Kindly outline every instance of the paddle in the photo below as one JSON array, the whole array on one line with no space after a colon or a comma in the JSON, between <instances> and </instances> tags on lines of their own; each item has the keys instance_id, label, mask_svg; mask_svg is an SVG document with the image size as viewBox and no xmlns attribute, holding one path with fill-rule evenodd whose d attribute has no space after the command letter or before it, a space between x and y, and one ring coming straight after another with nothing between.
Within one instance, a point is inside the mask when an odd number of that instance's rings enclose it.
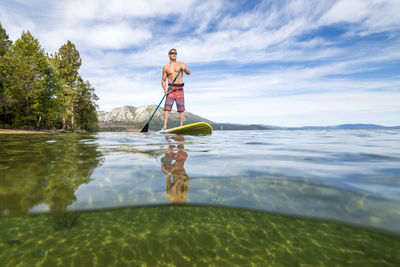
<instances>
[{"instance_id":1,"label":"paddle","mask_svg":"<svg viewBox=\"0 0 400 267\"><path fill-rule=\"evenodd\" d=\"M166 94L165 94L159 104L150 118L147 123L143 128L141 131L141 133L144 132L148 132L149 126L149 124L159 107L163 101L166 95ZM178 73L169 87L167 91L167 93L167 95L170 89L173 85L180 73L181 73L182 69L178 72Z\"/></svg>"}]
</instances>

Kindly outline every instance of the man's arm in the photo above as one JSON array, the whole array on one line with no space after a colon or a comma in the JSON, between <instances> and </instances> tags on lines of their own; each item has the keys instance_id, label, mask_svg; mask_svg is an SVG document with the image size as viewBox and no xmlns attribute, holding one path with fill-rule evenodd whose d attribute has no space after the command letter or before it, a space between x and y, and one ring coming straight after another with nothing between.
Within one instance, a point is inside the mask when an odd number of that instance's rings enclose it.
<instances>
[{"instance_id":1,"label":"man's arm","mask_svg":"<svg viewBox=\"0 0 400 267\"><path fill-rule=\"evenodd\" d=\"M167 94L166 80L167 76L166 67L164 67L163 70L162 75L162 79L161 84L164 90L164 93Z\"/></svg>"},{"instance_id":2,"label":"man's arm","mask_svg":"<svg viewBox=\"0 0 400 267\"><path fill-rule=\"evenodd\" d=\"M181 67L184 72L188 75L190 75L190 71L189 70L183 62L182 63Z\"/></svg>"}]
</instances>

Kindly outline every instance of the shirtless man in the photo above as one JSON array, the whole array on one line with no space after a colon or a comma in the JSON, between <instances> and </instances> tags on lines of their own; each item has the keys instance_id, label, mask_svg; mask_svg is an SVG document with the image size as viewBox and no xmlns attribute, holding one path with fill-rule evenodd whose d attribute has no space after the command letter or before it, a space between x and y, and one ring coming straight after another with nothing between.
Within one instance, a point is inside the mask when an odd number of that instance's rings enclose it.
<instances>
[{"instance_id":1,"label":"shirtless man","mask_svg":"<svg viewBox=\"0 0 400 267\"><path fill-rule=\"evenodd\" d=\"M161 82L166 98L164 109L165 112L164 117L164 124L162 130L165 130L167 127L168 118L174 102L176 102L177 110L179 112L180 126L183 126L185 108L184 103L184 94L183 89L184 85L183 80L183 72L190 76L190 72L184 63L176 60L177 56L177 52L176 49L171 49L168 54L170 61L163 69ZM180 70L182 70L168 93L167 90ZM167 77L169 83L167 88L166 81Z\"/></svg>"}]
</instances>

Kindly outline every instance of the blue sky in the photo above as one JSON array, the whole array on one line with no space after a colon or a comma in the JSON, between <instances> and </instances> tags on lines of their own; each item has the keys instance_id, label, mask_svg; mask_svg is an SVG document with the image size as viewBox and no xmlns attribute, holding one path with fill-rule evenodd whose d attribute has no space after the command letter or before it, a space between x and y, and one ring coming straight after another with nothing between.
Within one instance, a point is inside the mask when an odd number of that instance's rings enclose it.
<instances>
[{"instance_id":1,"label":"blue sky","mask_svg":"<svg viewBox=\"0 0 400 267\"><path fill-rule=\"evenodd\" d=\"M80 72L83 78L91 82L100 98L98 104L101 110L109 111L114 108L125 105L140 106L150 104L158 104L162 97L161 78L162 67L169 62L167 53L170 48L178 49L178 60L184 61L191 71L191 75L184 77L186 106L187 110L216 122L251 123L286 126L323 125L335 125L345 123L375 123L385 125L400 125L400 15L400 0L357 0L319 1L307 0L265 1L227 1L223 0L205 1L195 0L179 1L159 0L139 1L117 0L56 1L0 0L0 21L12 40L17 40L23 30L29 30L36 37L47 52L52 53L68 40L72 41L80 52L83 62Z\"/></svg>"}]
</instances>

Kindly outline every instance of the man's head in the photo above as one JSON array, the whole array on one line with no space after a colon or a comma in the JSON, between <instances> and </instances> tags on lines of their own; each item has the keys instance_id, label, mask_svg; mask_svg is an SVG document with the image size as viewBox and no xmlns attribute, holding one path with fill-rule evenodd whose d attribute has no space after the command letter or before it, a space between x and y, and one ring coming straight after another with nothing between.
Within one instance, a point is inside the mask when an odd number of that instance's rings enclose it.
<instances>
[{"instance_id":1,"label":"man's head","mask_svg":"<svg viewBox=\"0 0 400 267\"><path fill-rule=\"evenodd\" d=\"M177 52L176 49L173 48L169 50L168 54L170 59L174 58L175 60L177 56Z\"/></svg>"}]
</instances>

